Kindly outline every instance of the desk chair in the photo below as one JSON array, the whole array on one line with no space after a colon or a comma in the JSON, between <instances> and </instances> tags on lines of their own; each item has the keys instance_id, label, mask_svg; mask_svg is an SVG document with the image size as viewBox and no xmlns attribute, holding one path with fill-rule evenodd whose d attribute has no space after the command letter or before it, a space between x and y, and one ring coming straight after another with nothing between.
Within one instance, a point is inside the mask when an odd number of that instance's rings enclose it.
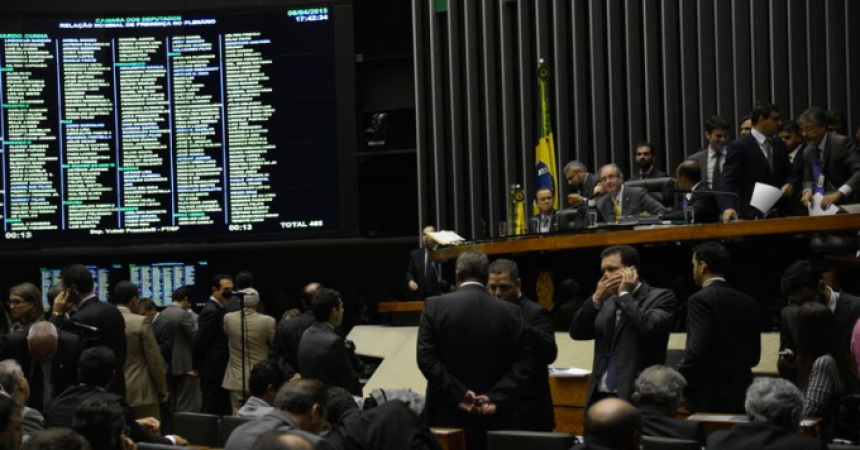
<instances>
[{"instance_id":1,"label":"desk chair","mask_svg":"<svg viewBox=\"0 0 860 450\"><path fill-rule=\"evenodd\" d=\"M702 448L701 444L695 441L649 436L642 436L642 450L701 450Z\"/></svg>"},{"instance_id":2,"label":"desk chair","mask_svg":"<svg viewBox=\"0 0 860 450\"><path fill-rule=\"evenodd\" d=\"M220 419L218 416L209 414L184 412L178 412L174 414L174 432L187 440L189 444L197 446L216 447L221 446Z\"/></svg>"},{"instance_id":3,"label":"desk chair","mask_svg":"<svg viewBox=\"0 0 860 450\"><path fill-rule=\"evenodd\" d=\"M569 450L576 442L574 436L564 433L542 432L514 431L488 431L488 450L514 450L529 449L552 450Z\"/></svg>"}]
</instances>

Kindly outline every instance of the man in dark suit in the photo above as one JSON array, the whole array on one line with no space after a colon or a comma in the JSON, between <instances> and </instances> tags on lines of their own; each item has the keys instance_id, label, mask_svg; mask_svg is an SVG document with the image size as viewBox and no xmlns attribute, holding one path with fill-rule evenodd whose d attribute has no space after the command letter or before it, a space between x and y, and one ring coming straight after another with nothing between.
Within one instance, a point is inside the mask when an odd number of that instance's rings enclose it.
<instances>
[{"instance_id":1,"label":"man in dark suit","mask_svg":"<svg viewBox=\"0 0 860 450\"><path fill-rule=\"evenodd\" d=\"M151 326L159 347L159 351L162 357L166 373L170 375L170 365L172 361L172 353L174 337L173 328L169 322L159 312L155 304L152 300L147 298L138 301L137 313L147 318L151 321Z\"/></svg>"},{"instance_id":2,"label":"man in dark suit","mask_svg":"<svg viewBox=\"0 0 860 450\"><path fill-rule=\"evenodd\" d=\"M569 188L569 192L567 196L567 203L569 207L578 208L584 208L588 206L593 206L593 200L603 194L603 189L596 174L589 173L585 165L575 160L568 163L564 169L564 174Z\"/></svg>"},{"instance_id":3,"label":"man in dark suit","mask_svg":"<svg viewBox=\"0 0 860 450\"><path fill-rule=\"evenodd\" d=\"M51 322L41 321L33 324L27 334L11 333L3 336L3 354L0 359L16 359L29 380L30 394L27 406L43 413L49 408L54 398L69 386L77 383L77 363L81 350L81 342L78 336L58 330Z\"/></svg>"},{"instance_id":4,"label":"man in dark suit","mask_svg":"<svg viewBox=\"0 0 860 450\"><path fill-rule=\"evenodd\" d=\"M683 396L683 392L687 384L684 378L677 370L661 365L655 365L644 370L636 379L633 399L643 418L643 424L642 435L696 441L704 446L706 438L705 430L702 423L679 419L678 414Z\"/></svg>"},{"instance_id":5,"label":"man in dark suit","mask_svg":"<svg viewBox=\"0 0 860 450\"><path fill-rule=\"evenodd\" d=\"M316 380L302 379L297 379L286 383L279 392L275 400L275 408L267 414L240 426L231 433L225 445L223 450L242 450L251 449L261 436L271 432L280 431L287 431L303 437L312 444L313 449L330 449L329 443L318 436L321 432L326 422L327 413L328 389L322 382Z\"/></svg>"},{"instance_id":6,"label":"man in dark suit","mask_svg":"<svg viewBox=\"0 0 860 450\"><path fill-rule=\"evenodd\" d=\"M556 213L553 202L554 198L552 189L548 187L541 187L536 191L534 205L539 209L539 214L530 218L529 223L529 231L533 234L543 234L557 231Z\"/></svg>"},{"instance_id":7,"label":"man in dark suit","mask_svg":"<svg viewBox=\"0 0 860 450\"><path fill-rule=\"evenodd\" d=\"M595 291L573 318L570 330L571 337L576 340L595 340L593 364L586 405L590 406L602 398L615 396L627 400L631 398L634 380L641 371L653 365L665 363L667 346L676 304L675 295L669 290L651 287L645 282L639 280L638 271L640 265L638 252L632 247L625 245L618 245L605 248L601 255L601 269L604 275L598 283Z\"/></svg>"},{"instance_id":8,"label":"man in dark suit","mask_svg":"<svg viewBox=\"0 0 860 450\"><path fill-rule=\"evenodd\" d=\"M794 215L808 215L808 211L801 201L802 197L804 172L805 169L803 156L807 145L799 126L794 120L789 120L782 123L778 133L778 138L784 142L789 153L789 158L792 164L792 173L791 178L793 181L794 194L791 200Z\"/></svg>"},{"instance_id":9,"label":"man in dark suit","mask_svg":"<svg viewBox=\"0 0 860 450\"><path fill-rule=\"evenodd\" d=\"M641 443L643 419L639 411L625 400L612 398L599 401L586 411L583 427L585 444L574 446L572 450L637 450L641 448Z\"/></svg>"},{"instance_id":10,"label":"man in dark suit","mask_svg":"<svg viewBox=\"0 0 860 450\"><path fill-rule=\"evenodd\" d=\"M730 131L730 127L728 122L720 116L712 116L705 123L705 136L709 146L689 156L688 159L696 162L702 172L701 180L711 190L719 190L722 171L726 160L726 145L729 139Z\"/></svg>"},{"instance_id":11,"label":"man in dark suit","mask_svg":"<svg viewBox=\"0 0 860 450\"><path fill-rule=\"evenodd\" d=\"M796 369L797 339L798 335L796 318L798 309L806 302L818 302L825 305L834 312L842 345L846 352L850 350L851 340L854 327L860 317L860 297L835 290L826 285L819 268L814 265L809 261L803 260L795 263L783 272L781 283L782 294L788 299L789 303L781 312L780 331L780 358L778 362L779 371L784 377L794 381L796 376Z\"/></svg>"},{"instance_id":12,"label":"man in dark suit","mask_svg":"<svg viewBox=\"0 0 860 450\"><path fill-rule=\"evenodd\" d=\"M606 194L598 200L596 206L602 222L611 223L617 223L625 217L640 215L653 215L658 216L667 212L666 208L658 201L649 195L647 190L634 187L625 187L624 182L624 176L616 164L609 164L602 167L600 171L600 181Z\"/></svg>"},{"instance_id":13,"label":"man in dark suit","mask_svg":"<svg viewBox=\"0 0 860 450\"><path fill-rule=\"evenodd\" d=\"M488 294L485 287L488 277L489 264L486 255L475 251L467 251L459 256L456 263L456 278L460 289L453 293L428 299L421 314L417 346L417 363L427 382L425 415L428 426L465 428L468 449L486 449L486 430L517 428L517 397L532 375L534 363L521 310L512 304L500 301Z\"/></svg>"},{"instance_id":14,"label":"man in dark suit","mask_svg":"<svg viewBox=\"0 0 860 450\"><path fill-rule=\"evenodd\" d=\"M160 315L162 321L171 328L173 338L170 359L168 363L170 370L171 403L175 412L194 412L199 411L198 385L196 376L193 372L193 363L192 350L197 334L197 326L190 313L186 309L190 300L187 288L183 286L176 289L172 294L172 302L164 308Z\"/></svg>"},{"instance_id":15,"label":"man in dark suit","mask_svg":"<svg viewBox=\"0 0 860 450\"><path fill-rule=\"evenodd\" d=\"M323 286L319 283L313 282L305 286L303 290L302 300L302 304L304 311L300 316L289 319L283 320L278 324L273 342L271 353L271 358L282 358L289 364L291 368L297 371L299 370L298 359L298 351L302 336L306 330L310 328L316 320L312 306L312 302L314 294Z\"/></svg>"},{"instance_id":16,"label":"man in dark suit","mask_svg":"<svg viewBox=\"0 0 860 450\"><path fill-rule=\"evenodd\" d=\"M232 292L234 287L232 278L224 273L213 276L211 283L211 297L202 310L198 319L198 335L192 353L194 371L199 375L202 398L201 412L216 415L231 415L232 410L228 391L222 388L222 383L229 359L228 343L224 328L225 307L232 301L232 297L225 297L224 292Z\"/></svg>"},{"instance_id":17,"label":"man in dark suit","mask_svg":"<svg viewBox=\"0 0 860 450\"><path fill-rule=\"evenodd\" d=\"M140 442L170 445L188 445L187 441L178 435L163 437L150 432L136 420L125 398L107 391L112 381L112 373L118 370L122 370L112 352L103 346L97 346L83 351L78 363L78 376L82 383L77 385L70 386L59 395L45 415L45 428L72 427L75 413L83 402L92 398L102 398L109 401L118 403L123 412L125 425L129 431L128 437L135 442Z\"/></svg>"},{"instance_id":18,"label":"man in dark suit","mask_svg":"<svg viewBox=\"0 0 860 450\"><path fill-rule=\"evenodd\" d=\"M692 412L739 413L744 412L744 400L746 391L752 381L752 370L759 362L761 350L761 339L759 329L759 312L757 303L750 297L731 287L726 281L724 275L731 265L730 252L722 245L715 242L707 242L696 247L693 252L693 269L695 284L703 289L690 297L688 303L686 352L679 369L688 382L686 409Z\"/></svg>"},{"instance_id":19,"label":"man in dark suit","mask_svg":"<svg viewBox=\"0 0 860 450\"><path fill-rule=\"evenodd\" d=\"M432 226L426 226L423 230L422 240L423 244L422 248L416 249L411 252L409 262L406 273L406 277L409 291L416 294L419 299L425 299L440 293L441 270L439 263L435 263L429 260L429 253L435 248L436 243L430 235L436 229Z\"/></svg>"},{"instance_id":20,"label":"man in dark suit","mask_svg":"<svg viewBox=\"0 0 860 450\"><path fill-rule=\"evenodd\" d=\"M824 196L820 203L825 210L832 204L853 203L860 199L860 153L853 140L846 136L838 135L827 131L827 115L821 108L813 107L804 112L799 119L801 130L808 143L803 155L804 166L802 203L807 207L814 194L820 193Z\"/></svg>"},{"instance_id":21,"label":"man in dark suit","mask_svg":"<svg viewBox=\"0 0 860 450\"><path fill-rule=\"evenodd\" d=\"M100 301L94 293L93 275L84 265L74 264L63 269L60 274L62 289L54 301L51 321L58 329L78 335L82 340L83 349L101 345L108 347L114 352L120 367L124 367L126 351L125 324L122 314L114 305ZM117 370L111 392L121 396L125 396L125 378L123 370Z\"/></svg>"},{"instance_id":22,"label":"man in dark suit","mask_svg":"<svg viewBox=\"0 0 860 450\"><path fill-rule=\"evenodd\" d=\"M701 180L701 173L700 166L694 161L688 160L681 163L676 170L675 176L677 185L680 191L690 191L683 195L679 209L661 216L662 220L682 221L686 219L684 210L690 208L693 210L695 223L719 222L720 210L716 198L709 188Z\"/></svg>"},{"instance_id":23,"label":"man in dark suit","mask_svg":"<svg viewBox=\"0 0 860 450\"><path fill-rule=\"evenodd\" d=\"M556 360L558 351L553 324L549 313L545 308L522 295L518 268L515 262L505 259L500 259L493 262L489 268L488 290L494 296L517 306L521 309L526 327L526 334L530 341L535 365L533 375L523 387L520 402L518 406L522 430L551 432L555 427L553 403L548 381L548 366Z\"/></svg>"},{"instance_id":24,"label":"man in dark suit","mask_svg":"<svg viewBox=\"0 0 860 450\"><path fill-rule=\"evenodd\" d=\"M349 355L343 338L335 332L335 328L342 323L344 310L340 293L332 289L320 288L315 293L312 303L312 307L316 321L312 326L305 331L299 344L298 355L298 362L301 374L303 378L318 380L329 385L342 387L357 396L361 396L361 388L357 375L352 368Z\"/></svg>"},{"instance_id":25,"label":"man in dark suit","mask_svg":"<svg viewBox=\"0 0 860 450\"><path fill-rule=\"evenodd\" d=\"M763 183L781 189L783 198L791 198L794 192L791 175L792 167L785 144L774 136L780 125L780 112L776 105L768 103L757 103L751 114L753 128L750 134L729 144L723 169L719 191L736 193L738 197L728 196L723 197L723 221L727 222L733 219L752 219L763 215L769 211L758 211L750 205L756 183Z\"/></svg>"},{"instance_id":26,"label":"man in dark suit","mask_svg":"<svg viewBox=\"0 0 860 450\"><path fill-rule=\"evenodd\" d=\"M798 434L799 422L803 406L803 395L799 389L786 380L774 378L757 378L746 392L746 410L751 422L735 424L730 430L716 431L709 436L706 447L709 450L730 450L745 449L768 450L823 450L828 448L823 441Z\"/></svg>"},{"instance_id":27,"label":"man in dark suit","mask_svg":"<svg viewBox=\"0 0 860 450\"><path fill-rule=\"evenodd\" d=\"M635 161L639 171L631 176L630 180L636 180L660 178L667 177L668 175L655 166L656 150L656 146L650 142L642 141L637 146L635 150Z\"/></svg>"}]
</instances>

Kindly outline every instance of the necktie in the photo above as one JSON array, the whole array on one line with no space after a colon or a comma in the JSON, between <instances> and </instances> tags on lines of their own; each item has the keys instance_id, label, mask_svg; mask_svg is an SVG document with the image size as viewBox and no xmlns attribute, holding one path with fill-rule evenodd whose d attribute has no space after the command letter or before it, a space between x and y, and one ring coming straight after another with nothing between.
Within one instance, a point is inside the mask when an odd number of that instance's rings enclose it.
<instances>
[{"instance_id":1,"label":"necktie","mask_svg":"<svg viewBox=\"0 0 860 450\"><path fill-rule=\"evenodd\" d=\"M773 168L772 147L769 138L766 138L763 145L763 150L771 170L772 172Z\"/></svg>"},{"instance_id":2,"label":"necktie","mask_svg":"<svg viewBox=\"0 0 860 450\"><path fill-rule=\"evenodd\" d=\"M620 206L620 202L617 197L613 198L614 204L614 211L615 219L616 223L619 222L622 215L621 207Z\"/></svg>"},{"instance_id":3,"label":"necktie","mask_svg":"<svg viewBox=\"0 0 860 450\"><path fill-rule=\"evenodd\" d=\"M718 190L721 173L721 156L722 156L721 152L716 152L714 155L714 159L715 163L711 180L711 189Z\"/></svg>"},{"instance_id":4,"label":"necktie","mask_svg":"<svg viewBox=\"0 0 860 450\"><path fill-rule=\"evenodd\" d=\"M688 207L689 201L688 197L685 194L682 199L682 206L685 210Z\"/></svg>"},{"instance_id":5,"label":"necktie","mask_svg":"<svg viewBox=\"0 0 860 450\"><path fill-rule=\"evenodd\" d=\"M30 381L30 386L31 394L28 402L30 407L38 411L43 412L44 392L44 375L41 364L35 361L31 361L32 367Z\"/></svg>"},{"instance_id":6,"label":"necktie","mask_svg":"<svg viewBox=\"0 0 860 450\"><path fill-rule=\"evenodd\" d=\"M549 218L547 217L543 217L542 222L541 228L541 232L548 232L549 230Z\"/></svg>"},{"instance_id":7,"label":"necktie","mask_svg":"<svg viewBox=\"0 0 860 450\"><path fill-rule=\"evenodd\" d=\"M814 187L814 193L819 193L823 195L825 191L824 187L823 178L823 164L821 155L823 150L816 148L814 154L812 171Z\"/></svg>"}]
</instances>

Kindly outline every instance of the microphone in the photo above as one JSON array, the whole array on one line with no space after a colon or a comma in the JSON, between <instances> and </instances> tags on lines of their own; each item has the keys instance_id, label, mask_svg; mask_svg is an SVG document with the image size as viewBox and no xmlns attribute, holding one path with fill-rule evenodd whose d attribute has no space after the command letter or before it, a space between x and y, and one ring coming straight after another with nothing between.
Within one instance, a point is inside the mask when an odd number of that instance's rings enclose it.
<instances>
[{"instance_id":1,"label":"microphone","mask_svg":"<svg viewBox=\"0 0 860 450\"><path fill-rule=\"evenodd\" d=\"M70 318L69 323L76 327L87 330L91 332L97 333L100 331L99 328L82 323L78 321L73 318Z\"/></svg>"},{"instance_id":2,"label":"microphone","mask_svg":"<svg viewBox=\"0 0 860 450\"><path fill-rule=\"evenodd\" d=\"M232 291L228 289L224 289L223 291L222 289L222 297L227 298L236 297L240 297L240 298L245 296L251 294L250 292L234 291Z\"/></svg>"}]
</instances>

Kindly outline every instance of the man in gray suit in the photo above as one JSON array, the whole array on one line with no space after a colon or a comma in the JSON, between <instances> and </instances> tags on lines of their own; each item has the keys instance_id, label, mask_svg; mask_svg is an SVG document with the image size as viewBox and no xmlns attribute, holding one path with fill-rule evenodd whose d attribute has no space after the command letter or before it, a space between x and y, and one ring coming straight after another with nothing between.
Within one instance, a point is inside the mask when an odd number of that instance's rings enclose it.
<instances>
[{"instance_id":1,"label":"man in gray suit","mask_svg":"<svg viewBox=\"0 0 860 450\"><path fill-rule=\"evenodd\" d=\"M564 174L569 188L569 192L567 196L567 202L570 207L575 207L586 206L590 200L602 194L603 190L596 175L589 173L585 165L575 160L568 163L564 169Z\"/></svg>"},{"instance_id":2,"label":"man in gray suit","mask_svg":"<svg viewBox=\"0 0 860 450\"><path fill-rule=\"evenodd\" d=\"M187 308L189 301L189 292L185 286L176 289L172 295L172 302L159 314L173 329L173 345L170 366L172 378L171 386L173 390L171 398L174 402L174 412L200 412L200 402L197 376L192 367L192 348L196 335L196 324Z\"/></svg>"},{"instance_id":3,"label":"man in gray suit","mask_svg":"<svg viewBox=\"0 0 860 450\"><path fill-rule=\"evenodd\" d=\"M319 437L327 418L328 390L324 384L316 380L304 379L296 379L285 384L279 392L275 400L275 408L269 413L257 419L239 426L231 434L225 445L224 450L244 450L252 448L257 440L263 435L275 431L295 433L304 437L313 444L315 449L332 448Z\"/></svg>"},{"instance_id":4,"label":"man in gray suit","mask_svg":"<svg viewBox=\"0 0 860 450\"><path fill-rule=\"evenodd\" d=\"M726 152L726 147L729 137L729 123L721 117L717 116L713 116L705 122L705 137L709 144L707 147L689 156L688 159L696 162L702 171L702 181L708 189L715 190L719 188L720 182L720 177L725 160Z\"/></svg>"},{"instance_id":5,"label":"man in gray suit","mask_svg":"<svg viewBox=\"0 0 860 450\"><path fill-rule=\"evenodd\" d=\"M817 106L804 111L798 121L808 145L803 154L804 164L803 191L801 202L807 207L816 192L824 195L820 205L826 210L831 204L856 202L860 196L860 154L854 142L850 138L829 132L827 128L828 122L826 113Z\"/></svg>"},{"instance_id":6,"label":"man in gray suit","mask_svg":"<svg viewBox=\"0 0 860 450\"><path fill-rule=\"evenodd\" d=\"M624 176L616 164L607 164L600 169L600 181L606 194L597 201L597 209L601 217L601 222L612 223L618 223L625 217L640 215L653 215L658 216L669 211L659 202L650 196L646 190L641 188L624 186Z\"/></svg>"}]
</instances>

